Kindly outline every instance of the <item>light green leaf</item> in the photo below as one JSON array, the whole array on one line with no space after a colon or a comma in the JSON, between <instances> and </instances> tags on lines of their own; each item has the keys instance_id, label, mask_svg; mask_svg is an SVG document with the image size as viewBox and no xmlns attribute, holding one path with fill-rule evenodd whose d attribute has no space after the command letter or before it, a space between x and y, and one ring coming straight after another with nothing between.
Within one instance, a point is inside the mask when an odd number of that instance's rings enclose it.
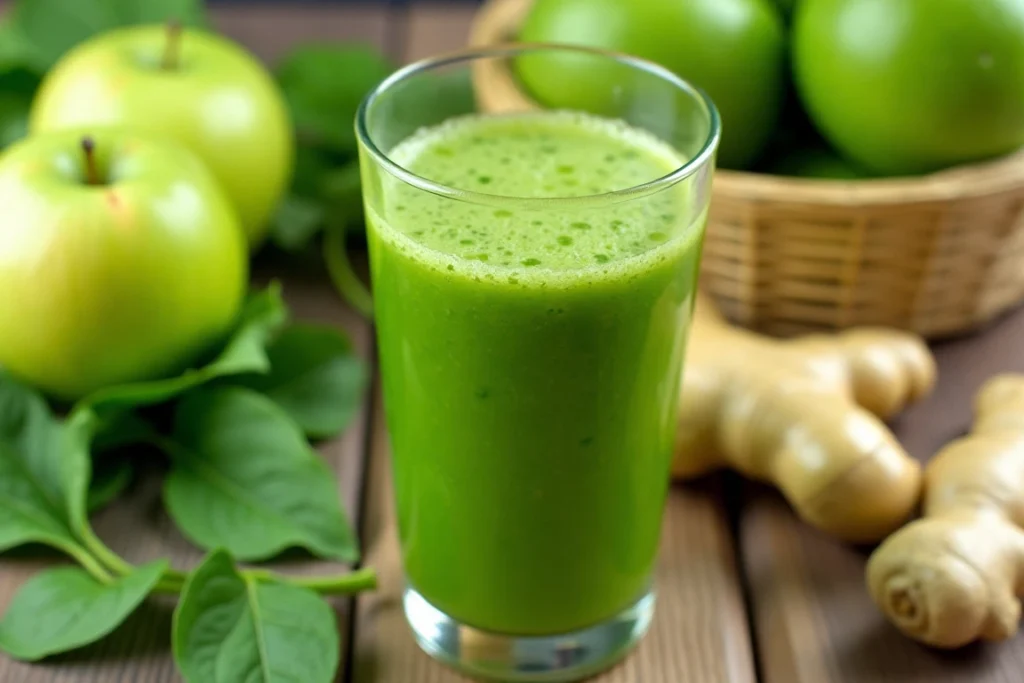
<instances>
[{"instance_id":1,"label":"light green leaf","mask_svg":"<svg viewBox=\"0 0 1024 683\"><path fill-rule=\"evenodd\" d=\"M283 325L287 317L287 310L282 298L279 285L275 284L263 291L250 296L240 316L234 332L221 352L208 364L168 379L122 385L101 390L82 400L76 407L75 413L89 408L100 414L105 422L110 419L109 414L120 410L163 403L188 391L220 377L249 373L265 373L271 368L265 351L268 341Z\"/></svg>"},{"instance_id":2,"label":"light green leaf","mask_svg":"<svg viewBox=\"0 0 1024 683\"><path fill-rule=\"evenodd\" d=\"M187 683L331 683L335 678L340 660L340 639L334 614L329 605L310 590L280 583L261 582L238 574L229 555L223 551L214 551L195 571L187 583L174 617L172 639L175 662Z\"/></svg>"},{"instance_id":3,"label":"light green leaf","mask_svg":"<svg viewBox=\"0 0 1024 683\"><path fill-rule=\"evenodd\" d=\"M160 561L139 568L129 575L104 586L79 567L63 567L47 570L35 575L16 594L0 624L0 649L20 660L35 661L50 655L75 649L94 642L109 634L127 618L149 594L167 567L166 561Z\"/></svg>"},{"instance_id":4,"label":"light green leaf","mask_svg":"<svg viewBox=\"0 0 1024 683\"><path fill-rule=\"evenodd\" d=\"M350 340L337 328L305 324L295 324L285 329L267 350L272 365L269 374L246 378L245 384L269 397L290 415L310 438L327 438L342 432L360 407L368 378L366 366L362 359L354 353Z\"/></svg>"},{"instance_id":5,"label":"light green leaf","mask_svg":"<svg viewBox=\"0 0 1024 683\"><path fill-rule=\"evenodd\" d=\"M76 548L76 535L73 530L85 517L85 492L89 481L90 463L86 452L81 443L89 428L87 416L65 426L53 416L42 397L0 370L0 551L31 542L43 543L73 553Z\"/></svg>"},{"instance_id":6,"label":"light green leaf","mask_svg":"<svg viewBox=\"0 0 1024 683\"><path fill-rule=\"evenodd\" d=\"M322 557L350 562L359 558L355 536L341 507L333 474L312 448L297 425L270 399L242 386L200 389L187 395L178 407L172 439L165 446L172 458L172 469L165 483L164 498L168 511L186 537L205 549L225 548L240 560L264 560L290 547L303 547Z\"/></svg>"}]
</instances>

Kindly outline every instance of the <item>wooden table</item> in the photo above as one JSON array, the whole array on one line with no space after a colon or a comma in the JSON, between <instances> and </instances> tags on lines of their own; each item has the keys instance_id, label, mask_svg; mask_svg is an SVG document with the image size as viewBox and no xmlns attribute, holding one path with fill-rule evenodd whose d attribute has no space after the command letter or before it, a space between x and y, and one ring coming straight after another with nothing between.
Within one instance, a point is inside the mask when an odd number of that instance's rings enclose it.
<instances>
[{"instance_id":1,"label":"wooden table","mask_svg":"<svg viewBox=\"0 0 1024 683\"><path fill-rule=\"evenodd\" d=\"M667 507L658 573L659 605L652 630L633 656L595 681L611 683L1018 683L1024 679L1024 637L1002 645L975 646L951 655L928 650L899 635L871 606L862 582L865 552L840 545L799 524L777 495L724 476L697 485L674 488ZM379 568L383 585L378 592L335 603L343 635L344 663L338 680L353 683L448 683L466 680L428 659L414 646L400 612L398 556L390 496L386 435L375 391L358 420L343 437L322 447L323 454L336 471L349 514L359 521L367 563ZM355 39L374 43L402 62L461 46L473 12L473 4L370 5L279 2L216 6L217 25L271 62L300 39ZM915 457L925 458L968 427L971 396L985 378L997 371L1024 370L1024 311L1018 311L979 335L939 345L940 383L933 397L904 414L894 428ZM168 683L179 680L168 652L171 604L150 603L106 641L33 667L0 657L0 683ZM133 488L129 496L96 519L99 534L133 561L168 555L183 568L201 557L178 533L160 510L158 478L151 477ZM306 274L284 273L287 298L298 315L346 327L361 353L372 359L371 327L340 304L321 278ZM0 608L5 606L16 587L45 560L8 555L0 559ZM315 571L317 567L305 566L291 571Z\"/></svg>"}]
</instances>

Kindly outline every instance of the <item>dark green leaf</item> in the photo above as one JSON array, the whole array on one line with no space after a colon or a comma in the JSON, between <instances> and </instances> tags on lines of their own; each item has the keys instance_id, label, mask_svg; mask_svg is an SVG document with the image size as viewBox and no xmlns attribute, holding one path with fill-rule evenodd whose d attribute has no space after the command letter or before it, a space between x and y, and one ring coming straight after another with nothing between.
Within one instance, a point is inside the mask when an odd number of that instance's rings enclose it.
<instances>
[{"instance_id":1,"label":"dark green leaf","mask_svg":"<svg viewBox=\"0 0 1024 683\"><path fill-rule=\"evenodd\" d=\"M344 152L355 153L354 119L357 109L364 96L393 70L393 66L377 51L368 46L306 45L298 48L284 58L277 69L277 77L292 114L300 142Z\"/></svg>"},{"instance_id":2,"label":"dark green leaf","mask_svg":"<svg viewBox=\"0 0 1024 683\"><path fill-rule=\"evenodd\" d=\"M355 354L348 338L336 328L297 323L284 330L268 349L272 370L267 374L247 379L245 384L269 397L289 414L310 438L328 438L342 431L358 410L366 387L367 371L364 361Z\"/></svg>"},{"instance_id":3,"label":"dark green leaf","mask_svg":"<svg viewBox=\"0 0 1024 683\"><path fill-rule=\"evenodd\" d=\"M170 21L177 21L187 26L195 26L204 27L209 23L206 13L204 0L106 0L111 6L118 21L123 25L136 25L141 24L164 23Z\"/></svg>"},{"instance_id":4,"label":"dark green leaf","mask_svg":"<svg viewBox=\"0 0 1024 683\"><path fill-rule=\"evenodd\" d=\"M175 613L172 637L174 658L186 683L328 683L334 682L340 659L340 639L334 614L329 605L310 590L280 583L261 582L238 574L229 555L222 551L214 551L193 574L187 584Z\"/></svg>"},{"instance_id":5,"label":"dark green leaf","mask_svg":"<svg viewBox=\"0 0 1024 683\"><path fill-rule=\"evenodd\" d=\"M134 469L130 461L126 459L120 458L103 461L97 464L88 493L87 502L88 512L93 513L104 508L121 495L131 482L134 475Z\"/></svg>"},{"instance_id":6,"label":"dark green leaf","mask_svg":"<svg viewBox=\"0 0 1024 683\"><path fill-rule=\"evenodd\" d=\"M299 145L296 150L295 166L292 178L292 193L306 198L315 199L320 199L322 181L323 177L335 167L349 163L354 159L351 155L335 153L327 149L315 147L311 145Z\"/></svg>"},{"instance_id":7,"label":"dark green leaf","mask_svg":"<svg viewBox=\"0 0 1024 683\"><path fill-rule=\"evenodd\" d=\"M105 419L97 423L97 430L92 440L91 451L94 458L110 451L142 443L152 443L157 432L153 425L136 412L130 411L106 411Z\"/></svg>"},{"instance_id":8,"label":"dark green leaf","mask_svg":"<svg viewBox=\"0 0 1024 683\"><path fill-rule=\"evenodd\" d=\"M0 551L30 542L39 542L73 553L77 544L73 529L85 519L85 493L89 478L90 463L84 446L88 441L88 415L77 419L71 424L65 425L55 419L40 395L0 371Z\"/></svg>"},{"instance_id":9,"label":"dark green leaf","mask_svg":"<svg viewBox=\"0 0 1024 683\"><path fill-rule=\"evenodd\" d=\"M333 228L360 229L363 224L364 212L361 190L360 164L356 161L330 169L322 175L320 185L320 195Z\"/></svg>"},{"instance_id":10,"label":"dark green leaf","mask_svg":"<svg viewBox=\"0 0 1024 683\"><path fill-rule=\"evenodd\" d=\"M322 205L315 201L294 195L285 198L278 207L271 226L271 238L275 245L285 251L292 252L304 250L319 233L323 227L325 215Z\"/></svg>"},{"instance_id":11,"label":"dark green leaf","mask_svg":"<svg viewBox=\"0 0 1024 683\"><path fill-rule=\"evenodd\" d=\"M106 420L108 411L162 403L219 377L241 374L267 372L270 367L265 349L269 339L284 323L287 317L287 310L281 297L279 285L272 285L265 290L251 296L244 308L233 333L222 350L209 364L172 378L106 388L87 397L76 407L76 412L88 408L95 410Z\"/></svg>"},{"instance_id":12,"label":"dark green leaf","mask_svg":"<svg viewBox=\"0 0 1024 683\"><path fill-rule=\"evenodd\" d=\"M94 642L109 634L127 618L149 594L167 567L166 561L160 561L139 568L131 574L108 585L102 584L78 567L62 567L48 570L35 575L16 594L0 624L0 649L20 660L34 661L50 655L71 650Z\"/></svg>"},{"instance_id":13,"label":"dark green leaf","mask_svg":"<svg viewBox=\"0 0 1024 683\"><path fill-rule=\"evenodd\" d=\"M201 0L81 0L15 0L10 12L10 21L31 48L29 65L41 71L48 69L71 48L94 35L119 27L142 23L154 23L177 20L187 25L205 25L203 5Z\"/></svg>"},{"instance_id":14,"label":"dark green leaf","mask_svg":"<svg viewBox=\"0 0 1024 683\"><path fill-rule=\"evenodd\" d=\"M26 136L28 131L28 115L31 104L31 98L5 92L0 92L0 149L5 148ZM2 83L0 83L0 89L2 89Z\"/></svg>"},{"instance_id":15,"label":"dark green leaf","mask_svg":"<svg viewBox=\"0 0 1024 683\"><path fill-rule=\"evenodd\" d=\"M38 81L39 75L45 71L45 67L40 66L44 61L31 41L25 36L23 31L6 17L0 23L0 73L4 73L14 70L30 70Z\"/></svg>"},{"instance_id":16,"label":"dark green leaf","mask_svg":"<svg viewBox=\"0 0 1024 683\"><path fill-rule=\"evenodd\" d=\"M342 561L354 561L359 556L355 537L340 505L334 475L310 445L297 425L270 399L243 387L218 387L194 391L183 399L176 414L173 442L166 445L172 458L172 470L165 483L164 497L168 510L183 533L202 548L225 548L240 560L264 560L289 547L304 547L321 556Z\"/></svg>"},{"instance_id":17,"label":"dark green leaf","mask_svg":"<svg viewBox=\"0 0 1024 683\"><path fill-rule=\"evenodd\" d=\"M5 67L3 51L3 34L0 28L0 148L6 147L27 135L29 112L34 94L40 82L38 75L24 68L15 66Z\"/></svg>"}]
</instances>

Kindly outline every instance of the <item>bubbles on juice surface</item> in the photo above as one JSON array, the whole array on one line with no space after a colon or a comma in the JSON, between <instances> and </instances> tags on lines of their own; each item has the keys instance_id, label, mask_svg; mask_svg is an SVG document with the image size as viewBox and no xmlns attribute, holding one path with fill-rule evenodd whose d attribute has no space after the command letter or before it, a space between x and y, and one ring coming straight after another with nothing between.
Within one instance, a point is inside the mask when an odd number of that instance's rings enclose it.
<instances>
[{"instance_id":1,"label":"bubbles on juice surface","mask_svg":"<svg viewBox=\"0 0 1024 683\"><path fill-rule=\"evenodd\" d=\"M502 277L510 284L518 284L521 269L531 272L572 270L609 264L653 250L690 230L678 217L689 216L682 184L662 191L620 198L600 205L571 202L574 198L626 190L670 174L687 160L650 134L623 123L576 112L543 112L495 117L467 116L416 133L391 151L390 158L416 175L456 190L488 195L491 199L442 197L401 182L389 189L383 218L390 227L433 251L450 256L455 271L463 261L516 270ZM515 202L516 198L559 198L557 205Z\"/></svg>"}]
</instances>

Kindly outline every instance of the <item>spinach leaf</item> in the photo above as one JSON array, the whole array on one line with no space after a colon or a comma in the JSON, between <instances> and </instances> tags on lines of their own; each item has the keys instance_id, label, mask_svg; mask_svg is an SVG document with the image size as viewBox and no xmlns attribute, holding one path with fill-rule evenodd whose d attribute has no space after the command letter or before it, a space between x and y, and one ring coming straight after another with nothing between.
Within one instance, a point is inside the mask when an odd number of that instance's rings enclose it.
<instances>
[{"instance_id":1,"label":"spinach leaf","mask_svg":"<svg viewBox=\"0 0 1024 683\"><path fill-rule=\"evenodd\" d=\"M172 644L175 661L186 683L296 683L330 683L334 681L340 660L340 639L334 614L329 605L310 590L276 582L266 582L239 574L227 552L218 550L210 554L189 578L174 616Z\"/></svg>"},{"instance_id":2,"label":"spinach leaf","mask_svg":"<svg viewBox=\"0 0 1024 683\"><path fill-rule=\"evenodd\" d=\"M267 349L271 364L270 373L246 379L245 384L269 397L293 418L309 438L328 438L342 432L359 408L368 377L367 368L362 359L354 353L350 340L340 331L331 327L306 324L295 324L285 329Z\"/></svg>"},{"instance_id":3,"label":"spinach leaf","mask_svg":"<svg viewBox=\"0 0 1024 683\"><path fill-rule=\"evenodd\" d=\"M98 33L133 24L162 22L176 20L188 25L205 25L205 16L202 0L148 0L144 3L137 0L16 0L10 10L10 20L32 47L29 65L43 73L72 47Z\"/></svg>"},{"instance_id":4,"label":"spinach leaf","mask_svg":"<svg viewBox=\"0 0 1024 683\"><path fill-rule=\"evenodd\" d=\"M59 567L36 574L16 594L0 624L0 649L20 660L35 661L50 655L71 650L94 642L109 634L127 618L149 594L167 567L167 561L159 561L142 567L108 585L102 584L78 567Z\"/></svg>"},{"instance_id":5,"label":"spinach leaf","mask_svg":"<svg viewBox=\"0 0 1024 683\"><path fill-rule=\"evenodd\" d=\"M325 218L325 210L319 202L293 194L285 197L279 205L272 221L270 236L276 246L286 252L296 252L305 249L322 230Z\"/></svg>"},{"instance_id":6,"label":"spinach leaf","mask_svg":"<svg viewBox=\"0 0 1024 683\"><path fill-rule=\"evenodd\" d=\"M348 232L354 231L357 227L361 230L364 223L364 208L362 199L360 167L357 159L348 163L335 166L325 171L320 177L319 192L332 228L339 228Z\"/></svg>"},{"instance_id":7,"label":"spinach leaf","mask_svg":"<svg viewBox=\"0 0 1024 683\"><path fill-rule=\"evenodd\" d=\"M125 459L100 461L96 466L88 492L87 501L87 508L90 513L94 513L109 505L125 491L132 481L135 471L130 461Z\"/></svg>"},{"instance_id":8,"label":"spinach leaf","mask_svg":"<svg viewBox=\"0 0 1024 683\"><path fill-rule=\"evenodd\" d=\"M283 58L277 69L277 79L290 109L300 143L353 154L356 148L353 123L357 109L364 96L393 71L393 66L376 50L368 46L348 46L324 44L307 44L299 47Z\"/></svg>"},{"instance_id":9,"label":"spinach leaf","mask_svg":"<svg viewBox=\"0 0 1024 683\"><path fill-rule=\"evenodd\" d=\"M38 542L75 554L78 547L74 528L85 516L85 490L89 482L90 466L87 454L80 444L89 427L87 417L68 425L63 424L54 417L41 396L0 370L0 551L31 542Z\"/></svg>"},{"instance_id":10,"label":"spinach leaf","mask_svg":"<svg viewBox=\"0 0 1024 683\"><path fill-rule=\"evenodd\" d=\"M33 65L41 64L43 60L33 44L19 27L11 21L9 16L5 16L0 23L0 71L5 74L9 71L22 69L32 72L37 80L46 68L37 68Z\"/></svg>"},{"instance_id":11,"label":"spinach leaf","mask_svg":"<svg viewBox=\"0 0 1024 683\"><path fill-rule=\"evenodd\" d=\"M269 340L283 325L287 317L287 310L282 298L279 285L274 284L263 291L250 296L244 307L234 331L221 351L209 364L186 372L176 377L160 380L129 384L103 389L82 400L76 407L76 412L89 408L96 411L106 420L112 419L108 411L163 403L188 391L220 377L248 373L263 373L269 371L270 365L265 349Z\"/></svg>"},{"instance_id":12,"label":"spinach leaf","mask_svg":"<svg viewBox=\"0 0 1024 683\"><path fill-rule=\"evenodd\" d=\"M261 560L274 556L286 548L300 546L329 559L354 562L358 557L357 543L339 502L335 481L330 469L310 446L300 429L272 400L243 387L207 387L188 394L178 406L172 438L165 446L172 458L172 469L165 483L164 500L169 512L185 536L203 548L225 548L240 560Z\"/></svg>"},{"instance_id":13,"label":"spinach leaf","mask_svg":"<svg viewBox=\"0 0 1024 683\"><path fill-rule=\"evenodd\" d=\"M16 53L9 53L12 49L16 51L20 49L5 42L5 25L0 27L0 150L27 136L29 113L33 97L41 81L37 74L8 60L17 60L22 58Z\"/></svg>"},{"instance_id":14,"label":"spinach leaf","mask_svg":"<svg viewBox=\"0 0 1024 683\"><path fill-rule=\"evenodd\" d=\"M297 150L296 167L290 194L279 206L271 227L271 239L277 247L288 253L305 250L328 225L350 233L362 234L364 217L359 163L357 159L342 159L336 154L320 149L301 147Z\"/></svg>"}]
</instances>

